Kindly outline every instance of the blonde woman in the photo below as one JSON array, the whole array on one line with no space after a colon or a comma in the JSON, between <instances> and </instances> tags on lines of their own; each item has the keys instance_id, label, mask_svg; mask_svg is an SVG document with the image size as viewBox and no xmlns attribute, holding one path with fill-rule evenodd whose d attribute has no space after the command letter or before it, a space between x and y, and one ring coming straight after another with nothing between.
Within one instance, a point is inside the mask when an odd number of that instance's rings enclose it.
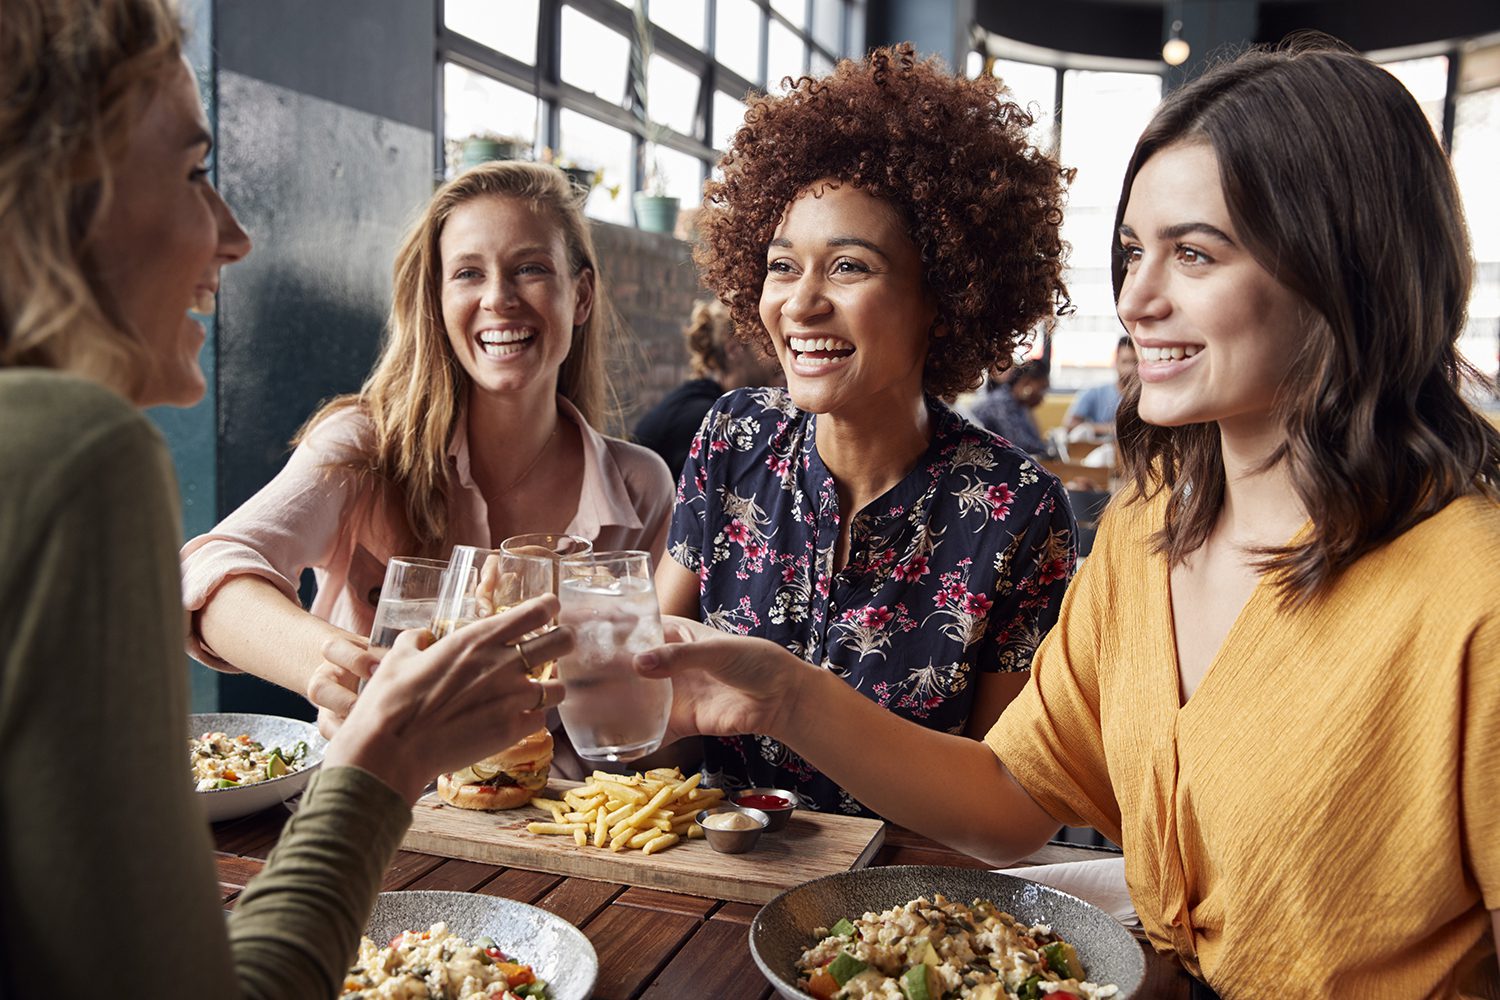
<instances>
[{"instance_id":1,"label":"blonde woman","mask_svg":"<svg viewBox=\"0 0 1500 1000\"><path fill-rule=\"evenodd\" d=\"M176 487L166 446L139 407L192 404L203 395L202 328L186 311L210 311L221 269L250 252L250 241L207 178L208 129L190 68L180 59L181 29L165 0L6 0L0 36L0 484L0 781L0 997L82 997L101 991L171 997L328 998L337 994L381 879L410 821L410 805L431 776L500 749L537 726L562 686L529 681L514 642L557 610L549 596L432 643L415 631L402 636L335 739L266 866L238 898L233 923L223 920L207 827L188 776ZM532 660L568 649L566 629L523 642ZM80 942L96 942L94 962L81 957Z\"/></svg>"},{"instance_id":2,"label":"blonde woman","mask_svg":"<svg viewBox=\"0 0 1500 1000\"><path fill-rule=\"evenodd\" d=\"M509 160L474 168L440 188L407 236L397 256L389 337L376 367L359 393L332 400L309 420L286 467L274 480L211 531L190 541L182 550L185 599L191 618L189 652L216 669L245 671L307 695L320 709L320 725L330 733L352 706L357 681L374 666L361 641L369 633L387 560L396 555L445 556L453 544L491 545L520 532L568 532L588 538L600 549L633 548L661 554L672 503L672 482L660 459L644 448L604 436L594 429L605 409L604 355L617 322L604 293L590 230L566 176L553 166ZM311 566L319 589L309 613L297 601L297 580Z\"/></svg>"}]
</instances>

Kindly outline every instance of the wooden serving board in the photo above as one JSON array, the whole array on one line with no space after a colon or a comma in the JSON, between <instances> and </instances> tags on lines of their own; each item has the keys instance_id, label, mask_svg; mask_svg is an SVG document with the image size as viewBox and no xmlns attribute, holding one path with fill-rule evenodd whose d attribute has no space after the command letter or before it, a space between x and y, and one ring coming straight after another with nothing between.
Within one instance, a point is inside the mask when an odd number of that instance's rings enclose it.
<instances>
[{"instance_id":1,"label":"wooden serving board","mask_svg":"<svg viewBox=\"0 0 1500 1000\"><path fill-rule=\"evenodd\" d=\"M753 850L743 854L720 854L701 839L687 840L650 856L628 849L613 854L608 848L579 847L568 837L530 834L524 827L532 821L551 821L551 814L532 806L496 812L464 810L443 803L435 793L428 793L413 806L413 822L402 845L407 850L485 863L749 903L766 903L785 889L822 876L867 866L884 840L885 824L878 820L800 810L795 811L782 831L762 833ZM544 797L556 798L580 782L551 781Z\"/></svg>"}]
</instances>

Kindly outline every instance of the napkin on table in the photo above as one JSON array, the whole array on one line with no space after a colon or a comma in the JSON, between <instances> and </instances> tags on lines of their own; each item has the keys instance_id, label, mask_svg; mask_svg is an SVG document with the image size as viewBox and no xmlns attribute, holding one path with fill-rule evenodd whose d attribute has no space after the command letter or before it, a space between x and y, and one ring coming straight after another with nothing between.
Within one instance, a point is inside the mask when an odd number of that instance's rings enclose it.
<instances>
[{"instance_id":1,"label":"napkin on table","mask_svg":"<svg viewBox=\"0 0 1500 1000\"><path fill-rule=\"evenodd\" d=\"M1092 904L1103 910L1128 927L1140 927L1140 922L1132 903L1125 880L1124 858L1095 860L1003 869L998 869L997 873L1011 875L1049 885Z\"/></svg>"}]
</instances>

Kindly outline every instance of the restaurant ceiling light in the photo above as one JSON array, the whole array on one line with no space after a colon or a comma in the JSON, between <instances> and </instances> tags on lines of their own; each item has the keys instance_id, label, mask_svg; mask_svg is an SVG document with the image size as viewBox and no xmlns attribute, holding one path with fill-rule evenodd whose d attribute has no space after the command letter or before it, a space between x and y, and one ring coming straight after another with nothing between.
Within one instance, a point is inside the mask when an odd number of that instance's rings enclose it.
<instances>
[{"instance_id":1,"label":"restaurant ceiling light","mask_svg":"<svg viewBox=\"0 0 1500 1000\"><path fill-rule=\"evenodd\" d=\"M1182 20L1174 20L1171 27L1170 38L1163 44L1161 52L1162 58L1169 66L1179 66L1187 60L1191 51L1188 42L1181 37Z\"/></svg>"}]
</instances>

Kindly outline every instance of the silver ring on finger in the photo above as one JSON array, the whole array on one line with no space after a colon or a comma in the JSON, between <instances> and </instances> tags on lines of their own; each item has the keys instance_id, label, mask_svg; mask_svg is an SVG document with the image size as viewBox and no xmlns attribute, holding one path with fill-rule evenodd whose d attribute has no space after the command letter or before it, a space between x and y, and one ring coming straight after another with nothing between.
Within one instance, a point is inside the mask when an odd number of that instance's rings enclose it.
<instances>
[{"instance_id":1,"label":"silver ring on finger","mask_svg":"<svg viewBox=\"0 0 1500 1000\"><path fill-rule=\"evenodd\" d=\"M538 699L532 711L541 711L546 707L547 693L547 688L541 682L531 681L536 686L538 694Z\"/></svg>"}]
</instances>

